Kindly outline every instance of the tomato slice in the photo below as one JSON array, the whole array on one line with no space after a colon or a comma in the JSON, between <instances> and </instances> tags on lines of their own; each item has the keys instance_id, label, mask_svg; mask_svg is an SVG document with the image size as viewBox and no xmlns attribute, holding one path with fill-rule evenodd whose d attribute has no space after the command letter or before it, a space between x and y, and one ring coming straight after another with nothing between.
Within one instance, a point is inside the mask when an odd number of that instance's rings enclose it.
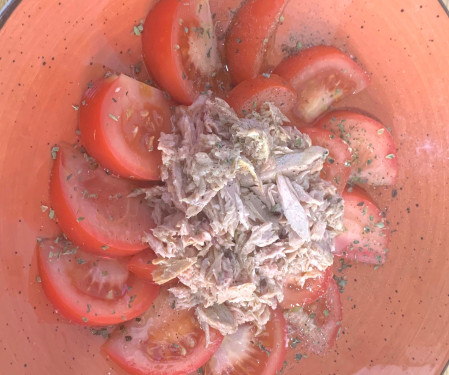
<instances>
[{"instance_id":1,"label":"tomato slice","mask_svg":"<svg viewBox=\"0 0 449 375\"><path fill-rule=\"evenodd\" d=\"M391 134L382 124L371 118L358 113L341 110L331 112L318 120L315 126L321 128L328 130L346 142L350 147L352 151L351 160L351 171L350 182L360 185L391 185L395 183L397 177L398 171L395 142Z\"/></svg>"},{"instance_id":2,"label":"tomato slice","mask_svg":"<svg viewBox=\"0 0 449 375\"><path fill-rule=\"evenodd\" d=\"M385 260L389 238L389 233L387 227L386 220L381 211L372 200L367 193L359 188L355 187L350 190L345 190L342 195L345 202L343 222L346 231L335 238L335 250L334 255L361 262L373 264L383 264Z\"/></svg>"},{"instance_id":3,"label":"tomato slice","mask_svg":"<svg viewBox=\"0 0 449 375\"><path fill-rule=\"evenodd\" d=\"M307 279L302 287L299 287L297 278L293 277L288 277L284 286L283 292L284 294L284 298L280 305L283 309L289 309L296 306L303 306L314 302L323 295L326 291L333 274L332 267L328 267L325 271L317 271L317 275L315 277Z\"/></svg>"},{"instance_id":4,"label":"tomato slice","mask_svg":"<svg viewBox=\"0 0 449 375\"><path fill-rule=\"evenodd\" d=\"M351 155L347 144L342 140L329 131L312 127L314 128L300 128L299 130L303 133L308 134L312 141L312 144L320 146L328 149L329 154L323 166L321 173L321 178L332 183L336 186L338 194L342 193L348 181L351 171L350 165Z\"/></svg>"},{"instance_id":5,"label":"tomato slice","mask_svg":"<svg viewBox=\"0 0 449 375\"><path fill-rule=\"evenodd\" d=\"M167 290L163 289L151 308L146 311L140 318L125 324L114 331L108 341L104 344L103 349L114 361L131 374L148 375L184 375L196 370L208 361L221 344L223 338L216 330L210 329L210 343L206 348L206 338L194 316L192 310L177 310L173 309Z\"/></svg>"},{"instance_id":6,"label":"tomato slice","mask_svg":"<svg viewBox=\"0 0 449 375\"><path fill-rule=\"evenodd\" d=\"M287 80L296 89L298 96L298 101L295 109L295 113L302 121L309 123L316 119L318 116L327 111L331 104L351 94L358 93L367 87L369 83L369 78L365 72L348 56L335 47L321 45L302 50L296 55L287 58L277 66L274 72Z\"/></svg>"},{"instance_id":7,"label":"tomato slice","mask_svg":"<svg viewBox=\"0 0 449 375\"><path fill-rule=\"evenodd\" d=\"M156 297L159 290L158 286L139 279L128 272L126 259L119 259L100 257L83 251L71 243L61 238L43 240L37 244L38 266L43 288L48 298L62 315L74 322L85 325L102 326L120 323L132 319L146 311Z\"/></svg>"},{"instance_id":8,"label":"tomato slice","mask_svg":"<svg viewBox=\"0 0 449 375\"><path fill-rule=\"evenodd\" d=\"M50 183L50 192L51 202L59 225L69 239L84 249L104 256L123 255L131 255L140 251L148 246L143 240L144 233L154 227L151 211L144 200L138 197L128 197L139 185L130 180L122 179L109 175L90 158L73 147L66 145L60 145L53 167Z\"/></svg>"},{"instance_id":9,"label":"tomato slice","mask_svg":"<svg viewBox=\"0 0 449 375\"><path fill-rule=\"evenodd\" d=\"M271 102L277 106L286 116L290 115L296 102L296 92L285 80L274 74L269 75L262 75L255 78L243 81L231 90L227 97L227 102L235 111L240 116L244 116L255 110L257 111L264 102Z\"/></svg>"},{"instance_id":10,"label":"tomato slice","mask_svg":"<svg viewBox=\"0 0 449 375\"><path fill-rule=\"evenodd\" d=\"M233 83L238 83L255 77L261 73L270 70L267 64L266 59L267 54L274 43L274 36L280 21L280 17L287 2L286 0L247 0L239 9L233 19L229 28L225 43L225 47L226 59Z\"/></svg>"},{"instance_id":11,"label":"tomato slice","mask_svg":"<svg viewBox=\"0 0 449 375\"><path fill-rule=\"evenodd\" d=\"M158 84L165 90L177 101L182 104L190 105L199 94L205 90L213 89L217 95L224 90L226 78L223 67L219 57L209 4L208 0L160 0L149 13L144 24L142 35L143 58L146 66Z\"/></svg>"},{"instance_id":12,"label":"tomato slice","mask_svg":"<svg viewBox=\"0 0 449 375\"><path fill-rule=\"evenodd\" d=\"M281 368L285 359L287 347L287 332L286 323L281 310L272 311L272 316L265 329L261 334L257 335L257 327L247 324L240 326L236 333L226 336L218 350L204 367L204 374L209 375L272 375L278 372Z\"/></svg>"},{"instance_id":13,"label":"tomato slice","mask_svg":"<svg viewBox=\"0 0 449 375\"><path fill-rule=\"evenodd\" d=\"M224 43L227 32L233 18L238 9L242 5L242 0L209 0L210 7L214 26L215 33L217 38L219 52L224 56Z\"/></svg>"},{"instance_id":14,"label":"tomato slice","mask_svg":"<svg viewBox=\"0 0 449 375\"><path fill-rule=\"evenodd\" d=\"M80 140L89 153L93 157L106 168L121 176L145 180L160 180L161 151L157 149L160 132L171 133L170 108L170 103L161 91L122 74L118 76L115 75L96 81L84 94L79 113Z\"/></svg>"},{"instance_id":15,"label":"tomato slice","mask_svg":"<svg viewBox=\"0 0 449 375\"><path fill-rule=\"evenodd\" d=\"M157 267L151 262L157 257L151 249L147 249L137 254L132 257L128 264L128 270L134 274L138 277L149 281L153 281L152 273Z\"/></svg>"},{"instance_id":16,"label":"tomato slice","mask_svg":"<svg viewBox=\"0 0 449 375\"><path fill-rule=\"evenodd\" d=\"M328 287L325 294L315 302L302 307L296 307L284 313L286 317L293 340L300 343L302 347L308 351L317 354L322 354L329 350L334 344L338 334L341 325L342 313L342 308L340 294L338 287L334 279L330 278Z\"/></svg>"}]
</instances>

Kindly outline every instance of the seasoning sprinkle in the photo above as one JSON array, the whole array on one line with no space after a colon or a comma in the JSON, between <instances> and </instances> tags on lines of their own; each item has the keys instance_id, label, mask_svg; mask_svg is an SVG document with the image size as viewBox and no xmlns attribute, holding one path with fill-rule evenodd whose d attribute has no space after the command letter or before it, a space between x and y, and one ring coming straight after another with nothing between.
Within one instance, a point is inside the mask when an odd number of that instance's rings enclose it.
<instances>
[{"instance_id":1,"label":"seasoning sprinkle","mask_svg":"<svg viewBox=\"0 0 449 375\"><path fill-rule=\"evenodd\" d=\"M53 146L51 150L51 155L53 160L56 159L57 152L58 152L60 148L57 146Z\"/></svg>"},{"instance_id":2,"label":"seasoning sprinkle","mask_svg":"<svg viewBox=\"0 0 449 375\"><path fill-rule=\"evenodd\" d=\"M389 154L384 157L387 159L391 159L395 158L395 154Z\"/></svg>"},{"instance_id":3,"label":"seasoning sprinkle","mask_svg":"<svg viewBox=\"0 0 449 375\"><path fill-rule=\"evenodd\" d=\"M117 122L119 121L117 117L110 113L107 115L112 119Z\"/></svg>"}]
</instances>

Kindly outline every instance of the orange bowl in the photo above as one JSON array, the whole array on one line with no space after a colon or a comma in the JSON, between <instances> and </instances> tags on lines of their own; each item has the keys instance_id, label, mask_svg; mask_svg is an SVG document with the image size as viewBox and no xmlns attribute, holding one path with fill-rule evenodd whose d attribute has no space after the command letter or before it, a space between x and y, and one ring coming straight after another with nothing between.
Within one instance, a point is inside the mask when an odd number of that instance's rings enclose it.
<instances>
[{"instance_id":1,"label":"orange bowl","mask_svg":"<svg viewBox=\"0 0 449 375\"><path fill-rule=\"evenodd\" d=\"M386 265L375 269L371 266L356 264L340 273L337 262L335 273L346 276L347 285L343 294L343 314L342 331L334 349L324 357L312 356L296 361L292 350L289 355L286 374L386 374L440 375L449 357L449 232L446 228L449 218L449 165L449 107L447 103L449 91L449 18L437 0L337 0L300 2L292 0L285 10L285 18L276 41L278 49L299 39L304 46L319 43L332 44L353 55L371 76L371 86L364 92L338 104L345 107L356 107L371 114L391 128L398 147L399 177L396 187L371 189L374 198L387 214L391 229L391 245ZM17 6L6 21L6 12L1 15L0 46L0 302L0 374L125 374L117 366L100 353L101 337L93 336L88 329L73 325L60 316L46 299L39 283L34 252L36 237L54 236L59 230L40 206L49 205L48 186L51 164L50 148L57 142L74 142L76 138L77 113L74 109L88 83L110 69L143 79L148 78L142 65L140 38L132 32L151 7L152 1L77 0L72 1L22 0L9 6ZM270 58L274 64L282 58L282 54L273 54ZM222 0L211 0L212 7L218 6ZM240 1L230 0L229 4L234 6Z\"/></svg>"}]
</instances>

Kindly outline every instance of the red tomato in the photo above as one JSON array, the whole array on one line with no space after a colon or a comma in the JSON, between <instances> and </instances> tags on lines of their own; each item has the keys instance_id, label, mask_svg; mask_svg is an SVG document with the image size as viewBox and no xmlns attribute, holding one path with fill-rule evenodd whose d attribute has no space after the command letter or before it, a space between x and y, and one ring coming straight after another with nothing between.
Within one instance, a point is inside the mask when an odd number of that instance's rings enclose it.
<instances>
[{"instance_id":1,"label":"red tomato","mask_svg":"<svg viewBox=\"0 0 449 375\"><path fill-rule=\"evenodd\" d=\"M272 316L265 329L261 334L256 336L257 331L256 327L248 324L240 326L237 332L231 335L225 337L222 344L218 350L204 367L204 375L272 375L278 372L281 368L285 359L287 347L287 332L285 320L281 310L272 311Z\"/></svg>"},{"instance_id":2,"label":"red tomato","mask_svg":"<svg viewBox=\"0 0 449 375\"><path fill-rule=\"evenodd\" d=\"M287 278L283 291L284 295L284 298L280 305L283 309L289 309L293 307L306 305L314 302L323 295L326 291L333 274L332 267L328 267L324 272L317 271L317 276L306 280L303 287L299 287L295 277L291 277Z\"/></svg>"},{"instance_id":3,"label":"red tomato","mask_svg":"<svg viewBox=\"0 0 449 375\"><path fill-rule=\"evenodd\" d=\"M159 136L161 132L171 133L170 104L161 91L122 74L98 80L84 94L82 104L79 110L79 117L80 139L90 155L106 168L121 176L145 180L160 180L161 151L157 150Z\"/></svg>"},{"instance_id":4,"label":"red tomato","mask_svg":"<svg viewBox=\"0 0 449 375\"><path fill-rule=\"evenodd\" d=\"M351 94L358 93L368 86L369 82L369 78L365 72L348 56L335 47L320 45L303 50L296 55L287 58L277 66L274 72L287 80L296 89L298 96L298 101L295 110L296 115L303 121L308 123L313 121L321 114L328 110L329 106L336 101L341 99Z\"/></svg>"},{"instance_id":5,"label":"red tomato","mask_svg":"<svg viewBox=\"0 0 449 375\"><path fill-rule=\"evenodd\" d=\"M60 313L73 322L85 325L104 326L121 323L134 318L147 310L157 295L159 290L158 286L139 279L128 272L126 260L101 257L81 251L78 247L63 239L59 238L53 240L42 240L37 247L39 272L46 295Z\"/></svg>"},{"instance_id":6,"label":"red tomato","mask_svg":"<svg viewBox=\"0 0 449 375\"><path fill-rule=\"evenodd\" d=\"M208 361L221 344L223 338L216 330L210 329L210 343L206 348L206 341L205 336L191 310L177 310L173 309L167 290L162 291L151 308L146 311L141 317L124 325L114 331L110 339L104 344L103 349L114 361L131 374L148 375L184 375L196 370Z\"/></svg>"},{"instance_id":7,"label":"red tomato","mask_svg":"<svg viewBox=\"0 0 449 375\"><path fill-rule=\"evenodd\" d=\"M90 158L73 147L66 145L61 145L54 163L50 183L50 194L52 206L56 215L59 226L71 241L81 246L86 250L105 256L122 255L132 255L149 246L143 241L144 232L150 230L154 225L151 212L145 201L138 197L127 197L138 185L132 181L118 178L109 175Z\"/></svg>"},{"instance_id":8,"label":"red tomato","mask_svg":"<svg viewBox=\"0 0 449 375\"><path fill-rule=\"evenodd\" d=\"M242 0L209 0L212 17L216 36L220 53L224 56L224 42L227 32L235 13L241 5Z\"/></svg>"},{"instance_id":9,"label":"red tomato","mask_svg":"<svg viewBox=\"0 0 449 375\"><path fill-rule=\"evenodd\" d=\"M281 15L287 1L285 0L246 0L237 12L232 21L227 34L225 45L226 58L233 83L238 83L255 77L261 73L269 70L266 60L267 53L274 43L274 36L279 23Z\"/></svg>"},{"instance_id":10,"label":"red tomato","mask_svg":"<svg viewBox=\"0 0 449 375\"><path fill-rule=\"evenodd\" d=\"M351 155L347 144L342 140L327 130L314 128L300 128L299 130L303 133L307 134L311 139L313 145L317 145L328 149L329 153L324 164L321 172L321 176L323 179L332 183L337 187L337 191L340 195L343 191L349 178L351 171L350 165Z\"/></svg>"},{"instance_id":11,"label":"red tomato","mask_svg":"<svg viewBox=\"0 0 449 375\"><path fill-rule=\"evenodd\" d=\"M355 187L351 191L345 190L342 195L345 202L343 222L346 231L335 238L335 250L334 255L343 257L347 259L373 264L383 264L386 257L389 235L385 218L380 210L365 191Z\"/></svg>"},{"instance_id":12,"label":"red tomato","mask_svg":"<svg viewBox=\"0 0 449 375\"><path fill-rule=\"evenodd\" d=\"M296 91L283 79L275 74L265 76L262 75L255 78L243 81L231 90L226 100L239 116L244 116L255 110L257 111L264 102L271 102L277 106L285 115L290 115L296 101Z\"/></svg>"},{"instance_id":13,"label":"red tomato","mask_svg":"<svg viewBox=\"0 0 449 375\"><path fill-rule=\"evenodd\" d=\"M293 340L299 339L303 347L309 351L318 354L322 354L330 349L334 344L341 325L342 313L341 299L339 290L335 280L331 278L325 294L319 299L313 303L302 307L297 307L287 312L289 319L289 331L294 336Z\"/></svg>"},{"instance_id":14,"label":"red tomato","mask_svg":"<svg viewBox=\"0 0 449 375\"><path fill-rule=\"evenodd\" d=\"M147 249L137 254L132 257L128 264L128 270L140 278L151 281L153 281L152 273L157 267L151 262L157 257L151 249Z\"/></svg>"},{"instance_id":15,"label":"red tomato","mask_svg":"<svg viewBox=\"0 0 449 375\"><path fill-rule=\"evenodd\" d=\"M318 120L315 126L321 128L328 130L346 142L352 149L350 182L362 185L366 184L377 185L391 185L395 183L398 171L395 142L391 134L383 125L371 118L354 112L339 110L331 112Z\"/></svg>"},{"instance_id":16,"label":"red tomato","mask_svg":"<svg viewBox=\"0 0 449 375\"><path fill-rule=\"evenodd\" d=\"M159 85L165 90L177 101L182 104L188 105L192 103L199 93L205 90L214 89L216 94L223 90L223 82L226 78L223 72L223 67L220 61L208 0L161 0L154 7L147 16L142 34L143 57L146 66Z\"/></svg>"}]
</instances>

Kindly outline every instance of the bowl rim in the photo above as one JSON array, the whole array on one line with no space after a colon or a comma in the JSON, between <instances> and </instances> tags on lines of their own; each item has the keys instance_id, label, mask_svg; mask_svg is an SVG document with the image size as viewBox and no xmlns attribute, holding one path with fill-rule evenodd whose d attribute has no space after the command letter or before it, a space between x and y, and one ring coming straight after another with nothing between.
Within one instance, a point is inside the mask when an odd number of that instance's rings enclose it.
<instances>
[{"instance_id":1,"label":"bowl rim","mask_svg":"<svg viewBox=\"0 0 449 375\"><path fill-rule=\"evenodd\" d=\"M21 1L22 0L8 0L4 6L0 10L0 29L4 26L6 22L12 14Z\"/></svg>"}]
</instances>

